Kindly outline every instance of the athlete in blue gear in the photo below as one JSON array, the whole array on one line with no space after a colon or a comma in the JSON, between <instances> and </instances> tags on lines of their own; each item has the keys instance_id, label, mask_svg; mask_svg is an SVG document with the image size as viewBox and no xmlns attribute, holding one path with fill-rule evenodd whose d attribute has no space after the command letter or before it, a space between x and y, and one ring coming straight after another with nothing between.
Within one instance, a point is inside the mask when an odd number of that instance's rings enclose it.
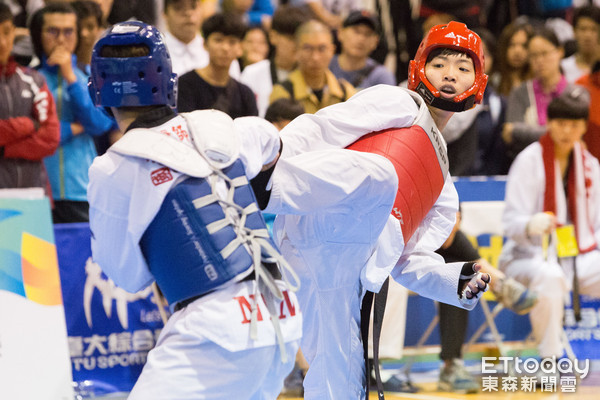
<instances>
[{"instance_id":1,"label":"athlete in blue gear","mask_svg":"<svg viewBox=\"0 0 600 400\"><path fill-rule=\"evenodd\" d=\"M151 352L129 399L275 399L279 393L285 377L292 368L301 330L301 318L295 293L295 277L270 239L249 181L262 170L269 174L268 164L278 155L280 144L277 129L265 121L255 118L233 120L221 111L207 110L178 115L175 111L177 79L161 34L155 27L134 21L115 25L95 44L91 64L90 93L96 104L110 108L125 135L102 156L97 158L89 170L90 184L88 189L93 258L116 284L133 293L155 282L164 294L173 312ZM253 130L260 130L261 141L253 140Z\"/></svg>"}]
</instances>

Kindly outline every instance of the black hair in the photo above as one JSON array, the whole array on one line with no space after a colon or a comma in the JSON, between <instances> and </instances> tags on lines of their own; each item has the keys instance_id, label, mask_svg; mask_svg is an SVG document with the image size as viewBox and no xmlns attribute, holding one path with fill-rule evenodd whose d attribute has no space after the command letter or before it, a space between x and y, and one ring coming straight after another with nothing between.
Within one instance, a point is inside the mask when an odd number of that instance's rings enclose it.
<instances>
[{"instance_id":1,"label":"black hair","mask_svg":"<svg viewBox=\"0 0 600 400\"><path fill-rule=\"evenodd\" d=\"M220 33L226 36L234 36L241 40L242 40L246 30L246 24L236 15L232 14L216 13L204 21L201 28L202 34L206 41L212 33Z\"/></svg>"},{"instance_id":2,"label":"black hair","mask_svg":"<svg viewBox=\"0 0 600 400\"><path fill-rule=\"evenodd\" d=\"M163 6L163 10L165 10L166 11L168 7L178 3L182 0L164 0ZM198 3L201 1L199 0L193 0L193 2Z\"/></svg>"},{"instance_id":3,"label":"black hair","mask_svg":"<svg viewBox=\"0 0 600 400\"><path fill-rule=\"evenodd\" d=\"M303 8L287 5L278 6L273 15L271 25L271 29L283 35L287 35L294 36L297 29L300 26L311 18L311 15Z\"/></svg>"},{"instance_id":4,"label":"black hair","mask_svg":"<svg viewBox=\"0 0 600 400\"><path fill-rule=\"evenodd\" d=\"M471 59L470 55L467 52L454 49L445 47L434 48L427 56L426 64L428 63L434 58L438 56L458 56L465 55Z\"/></svg>"},{"instance_id":5,"label":"black hair","mask_svg":"<svg viewBox=\"0 0 600 400\"><path fill-rule=\"evenodd\" d=\"M572 26L575 27L580 18L588 18L594 21L598 25L600 25L600 7L592 5L585 6L579 7L575 9L573 15Z\"/></svg>"},{"instance_id":6,"label":"black hair","mask_svg":"<svg viewBox=\"0 0 600 400\"><path fill-rule=\"evenodd\" d=\"M29 26L30 33L35 55L41 60L44 54L41 38L45 15L54 13L63 14L74 14L77 18L77 14L74 9L69 3L57 2L52 2L37 10L33 15L30 21Z\"/></svg>"},{"instance_id":7,"label":"black hair","mask_svg":"<svg viewBox=\"0 0 600 400\"><path fill-rule=\"evenodd\" d=\"M510 24L504 27L498 39L495 53L494 54L494 62L492 71L497 73L500 77L499 82L496 88L500 94L507 96L512 89L512 81L510 75L514 69L508 62L507 54L512 38L521 31L525 33L527 43L533 34L533 28L528 18L522 16ZM529 79L531 74L528 60L519 72L522 81Z\"/></svg>"},{"instance_id":8,"label":"black hair","mask_svg":"<svg viewBox=\"0 0 600 400\"><path fill-rule=\"evenodd\" d=\"M583 119L587 120L589 116L589 110L590 104L589 95L586 89L580 86L576 86L571 88L567 88L556 98L551 101L547 109L547 116L548 120L555 119L563 119L574 120Z\"/></svg>"},{"instance_id":9,"label":"black hair","mask_svg":"<svg viewBox=\"0 0 600 400\"><path fill-rule=\"evenodd\" d=\"M551 43L555 47L560 49L562 47L561 43L556 34L553 30L543 25L539 25L534 28L533 34L529 39L528 45L532 38L540 37Z\"/></svg>"},{"instance_id":10,"label":"black hair","mask_svg":"<svg viewBox=\"0 0 600 400\"><path fill-rule=\"evenodd\" d=\"M14 21L14 17L9 7L4 3L0 2L0 23L2 23L6 21Z\"/></svg>"},{"instance_id":11,"label":"black hair","mask_svg":"<svg viewBox=\"0 0 600 400\"><path fill-rule=\"evenodd\" d=\"M99 4L92 0L77 0L70 3L74 9L77 15L79 23L84 19L89 17L93 17L96 19L98 26L102 26L103 23L102 18L103 20L102 10Z\"/></svg>"},{"instance_id":12,"label":"black hair","mask_svg":"<svg viewBox=\"0 0 600 400\"><path fill-rule=\"evenodd\" d=\"M144 44L135 44L131 45L106 45L101 47L99 54L101 57L110 58L127 58L144 57L150 55L150 50L148 46Z\"/></svg>"},{"instance_id":13,"label":"black hair","mask_svg":"<svg viewBox=\"0 0 600 400\"><path fill-rule=\"evenodd\" d=\"M266 120L272 123L279 122L283 120L287 120L291 121L302 114L305 113L305 109L302 103L301 103L296 100L288 98L281 98L276 100L268 106L265 116Z\"/></svg>"}]
</instances>

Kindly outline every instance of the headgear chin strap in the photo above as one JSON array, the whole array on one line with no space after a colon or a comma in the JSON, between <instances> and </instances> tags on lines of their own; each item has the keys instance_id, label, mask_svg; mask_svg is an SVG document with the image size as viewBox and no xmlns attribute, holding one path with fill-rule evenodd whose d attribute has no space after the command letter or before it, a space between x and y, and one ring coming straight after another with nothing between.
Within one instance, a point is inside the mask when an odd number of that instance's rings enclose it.
<instances>
[{"instance_id":1,"label":"headgear chin strap","mask_svg":"<svg viewBox=\"0 0 600 400\"><path fill-rule=\"evenodd\" d=\"M408 88L418 92L428 104L444 110L457 112L464 111L471 108L482 101L488 77L484 72L484 56L482 40L476 33L468 29L465 24L453 21L445 25L437 25L431 29L421 43L416 54L415 59L410 61L408 83ZM434 50L440 48L446 48L465 53L472 59L475 71L475 79L473 85L463 93L451 99L445 99L440 96L440 92L430 83L425 74L425 68L429 54Z\"/></svg>"}]
</instances>

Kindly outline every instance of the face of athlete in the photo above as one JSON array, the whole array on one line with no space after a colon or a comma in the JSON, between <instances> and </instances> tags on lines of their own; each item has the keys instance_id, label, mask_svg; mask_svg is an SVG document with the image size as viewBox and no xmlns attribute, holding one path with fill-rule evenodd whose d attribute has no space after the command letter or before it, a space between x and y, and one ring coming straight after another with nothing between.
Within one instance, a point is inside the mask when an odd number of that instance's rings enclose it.
<instances>
[{"instance_id":1,"label":"face of athlete","mask_svg":"<svg viewBox=\"0 0 600 400\"><path fill-rule=\"evenodd\" d=\"M425 66L425 74L430 83L440 92L440 97L444 99L452 99L472 87L475 80L475 70L472 59L465 54L441 54L432 58Z\"/></svg>"}]
</instances>

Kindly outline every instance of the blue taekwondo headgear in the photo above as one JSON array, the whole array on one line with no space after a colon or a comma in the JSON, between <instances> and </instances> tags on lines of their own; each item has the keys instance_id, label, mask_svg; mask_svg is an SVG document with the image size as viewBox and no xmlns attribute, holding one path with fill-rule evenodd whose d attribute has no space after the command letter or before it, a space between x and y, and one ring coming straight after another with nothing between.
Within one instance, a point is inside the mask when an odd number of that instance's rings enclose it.
<instances>
[{"instance_id":1,"label":"blue taekwondo headgear","mask_svg":"<svg viewBox=\"0 0 600 400\"><path fill-rule=\"evenodd\" d=\"M88 84L89 93L95 105L107 107L130 107L157 105L168 105L175 109L177 98L177 75L172 73L171 60L162 35L157 28L139 21L128 21L113 25L98 41L93 48L91 63L91 74ZM144 55L137 57L106 57L104 51L107 47L116 48L128 46L141 46Z\"/></svg>"}]
</instances>

